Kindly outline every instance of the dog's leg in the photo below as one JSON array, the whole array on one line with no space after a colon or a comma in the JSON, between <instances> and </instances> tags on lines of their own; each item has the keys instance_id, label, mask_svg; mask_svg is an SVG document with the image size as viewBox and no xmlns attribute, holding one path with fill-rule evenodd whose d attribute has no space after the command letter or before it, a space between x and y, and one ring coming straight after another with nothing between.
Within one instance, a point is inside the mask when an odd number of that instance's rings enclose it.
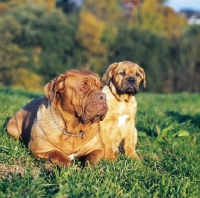
<instances>
[{"instance_id":1,"label":"dog's leg","mask_svg":"<svg viewBox=\"0 0 200 198\"><path fill-rule=\"evenodd\" d=\"M27 112L24 111L24 110L20 110L8 121L7 126L7 132L13 137L18 140L22 132L22 130L24 119L27 113Z\"/></svg>"},{"instance_id":2,"label":"dog's leg","mask_svg":"<svg viewBox=\"0 0 200 198\"><path fill-rule=\"evenodd\" d=\"M101 137L104 144L105 150L105 154L104 158L107 159L111 159L109 160L115 161L116 159L116 158L113 148L113 143L110 136L110 132L112 132L111 128L110 123L105 120L101 123L100 121L99 125Z\"/></svg>"},{"instance_id":3,"label":"dog's leg","mask_svg":"<svg viewBox=\"0 0 200 198\"><path fill-rule=\"evenodd\" d=\"M137 158L138 160L138 155L136 154L135 147L131 147L131 145L128 146L124 148L125 152L126 155L132 158Z\"/></svg>"},{"instance_id":4,"label":"dog's leg","mask_svg":"<svg viewBox=\"0 0 200 198\"><path fill-rule=\"evenodd\" d=\"M113 151L112 147L109 146L107 147L106 148L106 153L104 158L106 159L110 159L111 161L115 161L116 160L116 156ZM112 146L112 144L110 145Z\"/></svg>"},{"instance_id":5,"label":"dog's leg","mask_svg":"<svg viewBox=\"0 0 200 198\"><path fill-rule=\"evenodd\" d=\"M34 154L34 157L38 157L48 159L54 164L56 164L67 167L70 165L72 165L72 163L70 159L66 156L60 152L55 150L51 151L50 151L46 153Z\"/></svg>"},{"instance_id":6,"label":"dog's leg","mask_svg":"<svg viewBox=\"0 0 200 198\"><path fill-rule=\"evenodd\" d=\"M130 136L132 137L129 137L126 139L125 140L124 146L125 154L130 157L139 159L137 153L136 155L135 147L136 149L137 139L137 130L138 129L134 128L133 132L129 133L131 134Z\"/></svg>"},{"instance_id":7,"label":"dog's leg","mask_svg":"<svg viewBox=\"0 0 200 198\"><path fill-rule=\"evenodd\" d=\"M92 168L96 163L97 163L103 159L104 156L104 152L105 153L103 149L97 149L99 150L95 150L88 154L85 159L85 165L89 164Z\"/></svg>"}]
</instances>

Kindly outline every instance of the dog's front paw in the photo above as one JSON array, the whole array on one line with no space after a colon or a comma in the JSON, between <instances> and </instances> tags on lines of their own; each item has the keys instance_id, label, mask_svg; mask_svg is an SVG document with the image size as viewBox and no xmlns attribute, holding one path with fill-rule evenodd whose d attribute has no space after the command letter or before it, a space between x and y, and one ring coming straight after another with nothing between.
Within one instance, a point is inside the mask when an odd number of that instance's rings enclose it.
<instances>
[{"instance_id":1,"label":"dog's front paw","mask_svg":"<svg viewBox=\"0 0 200 198\"><path fill-rule=\"evenodd\" d=\"M112 154L108 155L104 155L106 156L104 158L113 162L116 160L116 156L114 154L110 155Z\"/></svg>"},{"instance_id":2,"label":"dog's front paw","mask_svg":"<svg viewBox=\"0 0 200 198\"><path fill-rule=\"evenodd\" d=\"M56 164L67 167L72 164L71 160L69 159L61 153L57 151L51 151L49 154L49 159L51 163Z\"/></svg>"},{"instance_id":3,"label":"dog's front paw","mask_svg":"<svg viewBox=\"0 0 200 198\"><path fill-rule=\"evenodd\" d=\"M125 155L127 155L127 156L136 160L140 160L139 161L141 160L139 156L134 152L131 153Z\"/></svg>"},{"instance_id":4,"label":"dog's front paw","mask_svg":"<svg viewBox=\"0 0 200 198\"><path fill-rule=\"evenodd\" d=\"M104 155L104 151L103 149L100 149L93 151L86 156L85 159L85 165L90 165L88 166L94 167L94 165L102 160L103 160Z\"/></svg>"}]
</instances>

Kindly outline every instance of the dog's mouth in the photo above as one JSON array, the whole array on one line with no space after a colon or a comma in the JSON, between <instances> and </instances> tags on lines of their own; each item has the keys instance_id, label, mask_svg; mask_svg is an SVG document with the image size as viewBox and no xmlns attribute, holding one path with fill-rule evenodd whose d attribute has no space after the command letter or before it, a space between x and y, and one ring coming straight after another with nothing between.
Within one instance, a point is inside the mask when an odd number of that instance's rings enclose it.
<instances>
[{"instance_id":1,"label":"dog's mouth","mask_svg":"<svg viewBox=\"0 0 200 198\"><path fill-rule=\"evenodd\" d=\"M130 85L132 86L130 86L126 89L126 93L130 95L136 95L138 93L138 89L134 86Z\"/></svg>"},{"instance_id":2,"label":"dog's mouth","mask_svg":"<svg viewBox=\"0 0 200 198\"><path fill-rule=\"evenodd\" d=\"M107 114L106 113L102 115L96 115L95 117L88 119L82 119L83 124L90 123L90 122L93 123L97 123L103 120L105 116L103 116Z\"/></svg>"},{"instance_id":3,"label":"dog's mouth","mask_svg":"<svg viewBox=\"0 0 200 198\"><path fill-rule=\"evenodd\" d=\"M130 84L123 87L122 85L118 90L118 93L121 94L136 95L138 93L138 89L136 85L130 85Z\"/></svg>"},{"instance_id":4,"label":"dog's mouth","mask_svg":"<svg viewBox=\"0 0 200 198\"><path fill-rule=\"evenodd\" d=\"M104 119L106 115L108 110L108 106L107 106L105 94L100 94L96 96L91 101L87 103L84 109L83 113L81 117L81 119L84 124L87 123L91 122L92 123L96 123L103 120Z\"/></svg>"},{"instance_id":5,"label":"dog's mouth","mask_svg":"<svg viewBox=\"0 0 200 198\"><path fill-rule=\"evenodd\" d=\"M90 122L93 123L97 123L103 120L105 117L107 113L107 110L105 110L102 112L98 115L98 114L93 117L82 116L81 119L83 123L83 124L90 123Z\"/></svg>"}]
</instances>

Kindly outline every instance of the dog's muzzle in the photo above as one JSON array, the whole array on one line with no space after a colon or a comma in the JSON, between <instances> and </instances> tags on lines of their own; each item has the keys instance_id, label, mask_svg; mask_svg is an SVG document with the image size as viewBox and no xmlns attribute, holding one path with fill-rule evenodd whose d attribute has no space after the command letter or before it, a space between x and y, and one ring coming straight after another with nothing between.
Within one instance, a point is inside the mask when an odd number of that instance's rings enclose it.
<instances>
[{"instance_id":1,"label":"dog's muzzle","mask_svg":"<svg viewBox=\"0 0 200 198\"><path fill-rule=\"evenodd\" d=\"M88 101L85 106L84 113L81 117L84 124L90 121L93 123L96 122L98 122L104 119L108 110L108 108L106 100L106 95L104 93L100 92L92 96Z\"/></svg>"},{"instance_id":2,"label":"dog's muzzle","mask_svg":"<svg viewBox=\"0 0 200 198\"><path fill-rule=\"evenodd\" d=\"M127 83L126 90L125 92L128 94L135 95L138 93L138 88L136 80L134 77L130 77L127 79Z\"/></svg>"}]
</instances>

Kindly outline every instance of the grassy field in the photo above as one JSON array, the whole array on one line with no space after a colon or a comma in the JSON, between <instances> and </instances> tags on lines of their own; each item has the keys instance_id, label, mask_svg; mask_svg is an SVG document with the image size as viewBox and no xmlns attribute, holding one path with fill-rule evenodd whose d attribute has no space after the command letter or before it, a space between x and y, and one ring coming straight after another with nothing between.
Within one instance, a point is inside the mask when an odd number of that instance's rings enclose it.
<instances>
[{"instance_id":1,"label":"grassy field","mask_svg":"<svg viewBox=\"0 0 200 198\"><path fill-rule=\"evenodd\" d=\"M191 94L187 93L175 94L160 94L140 93L136 96L138 103L138 110L136 120L139 137L137 152L144 157L141 163L125 157L123 154L119 156L116 162L112 163L105 161L101 162L93 169L82 167L77 160L74 165L68 168L62 168L43 160L33 158L31 154L24 145L7 135L5 128L8 120L16 111L32 99L42 95L35 93L4 88L0 88L0 192L0 197L27 197L31 198L42 197L55 197L59 198L74 197L101 197L105 198L114 197L134 197L138 198L143 197L147 198L154 197L173 197L178 198L189 197L194 198L200 197L200 94Z\"/></svg>"}]
</instances>

